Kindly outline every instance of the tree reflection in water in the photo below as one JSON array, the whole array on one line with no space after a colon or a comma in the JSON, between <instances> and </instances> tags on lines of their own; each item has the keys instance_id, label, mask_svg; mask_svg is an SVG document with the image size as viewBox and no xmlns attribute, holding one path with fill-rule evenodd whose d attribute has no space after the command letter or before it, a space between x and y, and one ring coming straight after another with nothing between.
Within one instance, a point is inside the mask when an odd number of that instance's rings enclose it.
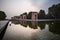
<instances>
[{"instance_id":1,"label":"tree reflection in water","mask_svg":"<svg viewBox=\"0 0 60 40\"><path fill-rule=\"evenodd\" d=\"M37 29L39 26L41 30L44 29L45 29L45 25L48 24L49 26L49 31L55 34L59 34L60 36L60 22L58 21L49 21L51 22L47 21L49 22L45 21L47 22L43 21L45 22L37 21L12 21L12 23L17 24L19 24L23 26L24 27L25 27L29 26L30 28Z\"/></svg>"},{"instance_id":2,"label":"tree reflection in water","mask_svg":"<svg viewBox=\"0 0 60 40\"><path fill-rule=\"evenodd\" d=\"M49 31L55 34L59 34L60 36L60 22L58 21L53 22L49 23Z\"/></svg>"}]
</instances>

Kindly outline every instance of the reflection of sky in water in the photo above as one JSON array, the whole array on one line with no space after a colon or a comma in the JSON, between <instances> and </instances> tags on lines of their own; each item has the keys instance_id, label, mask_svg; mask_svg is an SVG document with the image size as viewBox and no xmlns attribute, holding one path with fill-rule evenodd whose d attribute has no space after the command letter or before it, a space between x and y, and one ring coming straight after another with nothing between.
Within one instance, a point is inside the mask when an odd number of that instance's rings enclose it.
<instances>
[{"instance_id":1,"label":"reflection of sky in water","mask_svg":"<svg viewBox=\"0 0 60 40\"><path fill-rule=\"evenodd\" d=\"M49 33L49 28L47 24L45 25L45 29L41 30L38 26L38 29L33 29L29 28L29 25L27 28L22 26L22 25L17 24L19 25L11 24L11 26L8 25L8 27L3 39L4 40L50 40L56 37L57 36L59 35L55 35L50 32Z\"/></svg>"}]
</instances>

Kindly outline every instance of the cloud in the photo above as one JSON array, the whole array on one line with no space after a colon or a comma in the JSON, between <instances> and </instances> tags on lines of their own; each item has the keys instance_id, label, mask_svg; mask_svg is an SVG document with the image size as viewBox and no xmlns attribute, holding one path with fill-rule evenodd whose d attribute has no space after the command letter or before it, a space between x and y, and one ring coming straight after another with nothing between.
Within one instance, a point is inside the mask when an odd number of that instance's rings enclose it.
<instances>
[{"instance_id":1,"label":"cloud","mask_svg":"<svg viewBox=\"0 0 60 40\"><path fill-rule=\"evenodd\" d=\"M52 6L54 4L60 3L60 0L31 0L32 4L40 9L42 9L46 11L46 15L48 12L48 8Z\"/></svg>"},{"instance_id":2,"label":"cloud","mask_svg":"<svg viewBox=\"0 0 60 40\"><path fill-rule=\"evenodd\" d=\"M46 2L48 0L32 0L30 1L34 4L32 5L35 5L39 7L43 6Z\"/></svg>"},{"instance_id":3,"label":"cloud","mask_svg":"<svg viewBox=\"0 0 60 40\"><path fill-rule=\"evenodd\" d=\"M47 15L48 7L48 3L47 5L48 1L49 0L31 0L32 4L41 10L41 9L45 10L45 11Z\"/></svg>"},{"instance_id":4,"label":"cloud","mask_svg":"<svg viewBox=\"0 0 60 40\"><path fill-rule=\"evenodd\" d=\"M38 11L38 8L37 7L32 5L30 1L31 0L3 0L1 1L0 2L1 2L0 6L1 4L0 10L2 10L6 12L8 18L12 17L11 16L23 14L21 13L25 12L34 11Z\"/></svg>"},{"instance_id":5,"label":"cloud","mask_svg":"<svg viewBox=\"0 0 60 40\"><path fill-rule=\"evenodd\" d=\"M22 14L24 12L35 11L39 11L41 9L46 10L44 11L48 12L48 7L53 6L51 5L59 2L60 2L59 0L52 0L54 1L50 0L0 0L0 9L1 11L5 11L7 15L8 18L12 17L10 16L18 15Z\"/></svg>"}]
</instances>

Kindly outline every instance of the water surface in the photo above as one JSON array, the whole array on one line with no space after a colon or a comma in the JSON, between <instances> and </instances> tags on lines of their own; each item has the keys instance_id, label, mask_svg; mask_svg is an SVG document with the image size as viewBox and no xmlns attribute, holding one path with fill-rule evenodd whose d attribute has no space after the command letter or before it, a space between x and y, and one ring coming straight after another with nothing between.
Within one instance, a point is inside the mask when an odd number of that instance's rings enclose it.
<instances>
[{"instance_id":1,"label":"water surface","mask_svg":"<svg viewBox=\"0 0 60 40\"><path fill-rule=\"evenodd\" d=\"M49 22L45 21L44 22L38 21L12 21L10 22L9 23L7 29L3 38L3 40L60 40L60 22L58 21L49 21L51 22L47 21Z\"/></svg>"}]
</instances>

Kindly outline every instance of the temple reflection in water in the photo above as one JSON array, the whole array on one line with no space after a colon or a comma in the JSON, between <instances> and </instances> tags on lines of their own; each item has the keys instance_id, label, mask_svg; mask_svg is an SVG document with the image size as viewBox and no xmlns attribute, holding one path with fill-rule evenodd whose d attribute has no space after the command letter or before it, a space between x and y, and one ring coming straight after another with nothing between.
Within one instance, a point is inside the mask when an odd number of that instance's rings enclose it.
<instances>
[{"instance_id":1,"label":"temple reflection in water","mask_svg":"<svg viewBox=\"0 0 60 40\"><path fill-rule=\"evenodd\" d=\"M49 28L49 31L55 34L59 34L60 36L60 22L58 21L52 21L50 22L46 21L48 22L43 21L45 22L37 21L13 21L11 22L15 24L15 25L19 24L23 26L23 27L27 27L28 26L33 29L37 29L38 27L42 30L45 29L45 25L48 24Z\"/></svg>"}]
</instances>

